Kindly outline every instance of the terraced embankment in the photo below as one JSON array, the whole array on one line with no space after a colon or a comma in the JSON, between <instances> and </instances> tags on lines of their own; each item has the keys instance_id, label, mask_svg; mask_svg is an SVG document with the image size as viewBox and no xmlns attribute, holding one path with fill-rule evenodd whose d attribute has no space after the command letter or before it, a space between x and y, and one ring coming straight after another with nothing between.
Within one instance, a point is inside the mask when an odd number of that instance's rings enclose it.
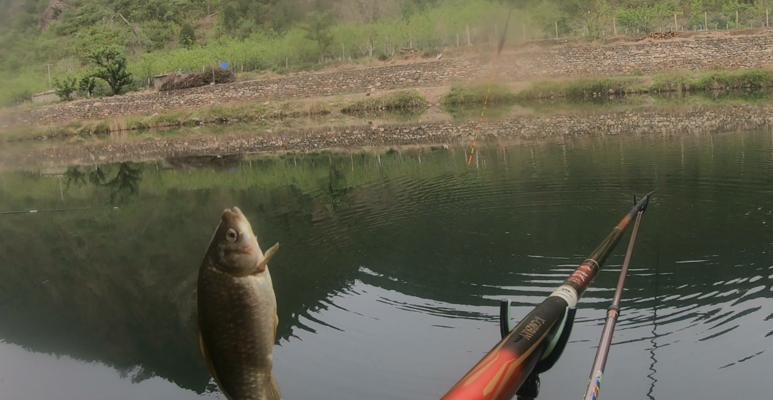
<instances>
[{"instance_id":1,"label":"terraced embankment","mask_svg":"<svg viewBox=\"0 0 773 400\"><path fill-rule=\"evenodd\" d=\"M551 41L533 43L508 51L493 61L488 51L485 56L469 53L437 60L405 61L366 67L341 68L319 72L305 72L269 79L256 80L167 92L150 91L107 98L83 100L3 113L0 117L0 130L4 127L59 124L75 120L90 120L143 115L232 103L314 97L356 93L377 90L445 86L457 81L486 80L509 82L537 79L661 73L666 71L753 68L773 67L773 29L744 32L683 35L667 40L618 41L604 44L566 41Z\"/></svg>"}]
</instances>

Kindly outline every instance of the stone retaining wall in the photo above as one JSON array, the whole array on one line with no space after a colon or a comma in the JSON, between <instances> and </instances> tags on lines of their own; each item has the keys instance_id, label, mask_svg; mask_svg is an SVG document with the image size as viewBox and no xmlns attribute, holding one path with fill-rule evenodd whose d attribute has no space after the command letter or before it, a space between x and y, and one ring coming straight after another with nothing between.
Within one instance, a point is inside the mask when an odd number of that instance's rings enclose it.
<instances>
[{"instance_id":1,"label":"stone retaining wall","mask_svg":"<svg viewBox=\"0 0 773 400\"><path fill-rule=\"evenodd\" d=\"M693 71L715 69L759 68L773 66L773 30L767 30L754 35L709 34L687 38L677 38L670 40L654 40L648 39L637 42L603 45L581 44L524 49L521 53L509 53L504 63L510 66L505 69L507 76L517 80L532 77L592 75L622 75L638 73L648 74L676 70L689 70Z\"/></svg>"}]
</instances>

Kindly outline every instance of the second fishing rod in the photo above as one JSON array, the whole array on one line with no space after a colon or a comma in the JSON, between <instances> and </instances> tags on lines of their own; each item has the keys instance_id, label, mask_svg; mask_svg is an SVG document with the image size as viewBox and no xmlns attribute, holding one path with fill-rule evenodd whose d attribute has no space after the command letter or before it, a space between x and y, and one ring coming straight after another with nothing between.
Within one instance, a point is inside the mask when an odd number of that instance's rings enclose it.
<instances>
[{"instance_id":1,"label":"second fishing rod","mask_svg":"<svg viewBox=\"0 0 773 400\"><path fill-rule=\"evenodd\" d=\"M612 302L607 311L607 316L592 367L588 385L583 400L599 400L601 385L611 345L616 324L620 314L620 306L626 278L629 269L635 246L639 228L643 216L647 209L648 203L645 203L641 209L637 212L636 217L629 241ZM649 195L645 198L649 199Z\"/></svg>"}]
</instances>

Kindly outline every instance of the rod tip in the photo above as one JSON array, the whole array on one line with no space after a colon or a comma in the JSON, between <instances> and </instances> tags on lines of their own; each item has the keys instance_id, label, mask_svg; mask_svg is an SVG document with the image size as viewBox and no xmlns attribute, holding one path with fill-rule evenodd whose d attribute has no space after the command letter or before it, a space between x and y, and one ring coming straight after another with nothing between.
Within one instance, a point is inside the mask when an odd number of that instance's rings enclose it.
<instances>
[{"instance_id":1,"label":"rod tip","mask_svg":"<svg viewBox=\"0 0 773 400\"><path fill-rule=\"evenodd\" d=\"M643 213L647 210L650 198L651 198L655 191L656 190L652 190L644 195L641 200L641 204L640 209Z\"/></svg>"}]
</instances>

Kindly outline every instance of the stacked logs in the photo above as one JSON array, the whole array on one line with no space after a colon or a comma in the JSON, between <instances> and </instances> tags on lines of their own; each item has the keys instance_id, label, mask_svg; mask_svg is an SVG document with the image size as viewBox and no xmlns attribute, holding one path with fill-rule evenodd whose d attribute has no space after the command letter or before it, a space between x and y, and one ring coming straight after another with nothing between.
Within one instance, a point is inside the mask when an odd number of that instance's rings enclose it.
<instances>
[{"instance_id":1,"label":"stacked logs","mask_svg":"<svg viewBox=\"0 0 773 400\"><path fill-rule=\"evenodd\" d=\"M183 89L204 86L210 84L216 84L227 83L235 81L235 75L233 71L216 68L205 72L192 74L172 74L166 78L159 88L159 91L165 91Z\"/></svg>"}]
</instances>

